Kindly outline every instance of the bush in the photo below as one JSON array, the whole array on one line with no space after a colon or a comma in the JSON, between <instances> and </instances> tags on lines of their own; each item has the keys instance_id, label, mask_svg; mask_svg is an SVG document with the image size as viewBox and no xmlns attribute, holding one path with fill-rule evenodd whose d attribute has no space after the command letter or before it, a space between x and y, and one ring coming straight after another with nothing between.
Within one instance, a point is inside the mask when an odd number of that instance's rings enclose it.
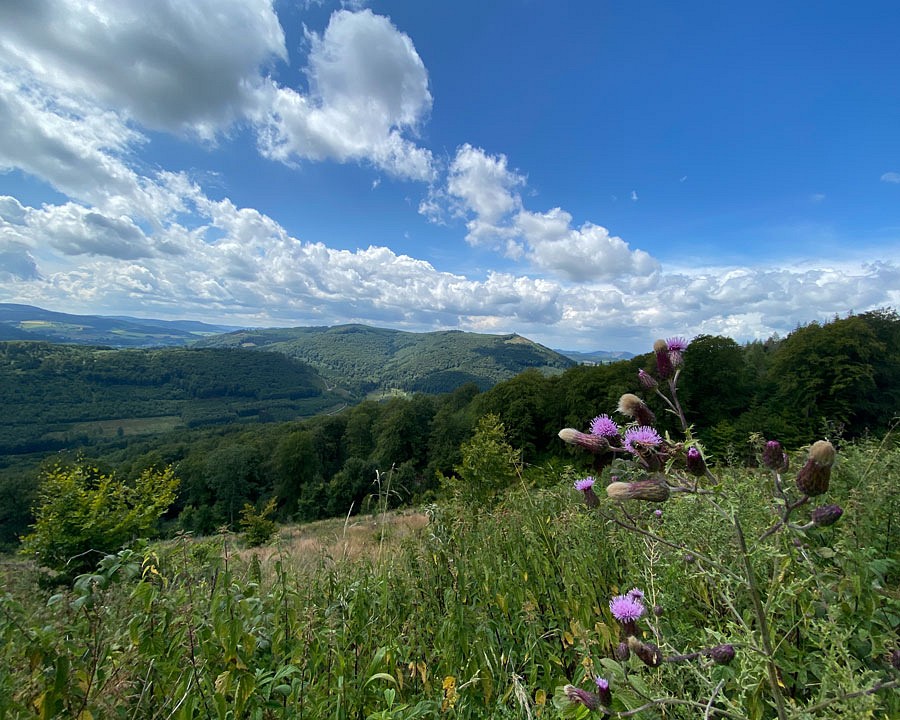
<instances>
[{"instance_id":1,"label":"bush","mask_svg":"<svg viewBox=\"0 0 900 720\"><path fill-rule=\"evenodd\" d=\"M277 507L276 499L272 498L261 510L257 510L252 504L246 503L242 509L239 524L243 531L243 539L247 546L252 547L260 546L269 543L278 529L278 525L270 516L274 513Z\"/></svg>"},{"instance_id":2,"label":"bush","mask_svg":"<svg viewBox=\"0 0 900 720\"><path fill-rule=\"evenodd\" d=\"M170 466L162 470L146 469L133 482L120 479L113 473L107 474L83 461L68 466L58 465L44 472L34 513L36 519L31 533L23 538L22 553L34 554L39 564L60 574L60 579L70 578L91 568L99 558L117 551L133 540L151 533L158 518L165 513L174 500L179 481Z\"/></svg>"}]
</instances>

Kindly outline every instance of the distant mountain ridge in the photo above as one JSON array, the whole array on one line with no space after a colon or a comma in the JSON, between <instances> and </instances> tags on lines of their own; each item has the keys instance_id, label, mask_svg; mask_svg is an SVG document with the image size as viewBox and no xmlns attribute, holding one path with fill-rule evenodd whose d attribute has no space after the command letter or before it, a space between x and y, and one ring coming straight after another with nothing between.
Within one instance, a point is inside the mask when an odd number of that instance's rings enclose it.
<instances>
[{"instance_id":1,"label":"distant mountain ridge","mask_svg":"<svg viewBox=\"0 0 900 720\"><path fill-rule=\"evenodd\" d=\"M623 351L606 351L602 350L585 352L584 351L564 350L557 349L556 352L575 361L580 364L606 364L617 361L630 359L634 357L634 353Z\"/></svg>"},{"instance_id":2,"label":"distant mountain ridge","mask_svg":"<svg viewBox=\"0 0 900 720\"><path fill-rule=\"evenodd\" d=\"M29 305L9 303L0 303L0 340L32 340L61 344L100 345L137 348L142 347L181 346L189 344L206 335L231 331L234 327L213 325L195 321L171 321L117 316L78 315L52 311Z\"/></svg>"}]
</instances>

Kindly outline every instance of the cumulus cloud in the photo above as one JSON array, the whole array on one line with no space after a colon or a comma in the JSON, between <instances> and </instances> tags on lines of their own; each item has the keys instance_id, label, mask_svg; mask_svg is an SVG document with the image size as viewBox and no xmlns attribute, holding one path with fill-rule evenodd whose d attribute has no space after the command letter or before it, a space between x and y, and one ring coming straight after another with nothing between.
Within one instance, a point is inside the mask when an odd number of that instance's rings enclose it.
<instances>
[{"instance_id":1,"label":"cumulus cloud","mask_svg":"<svg viewBox=\"0 0 900 720\"><path fill-rule=\"evenodd\" d=\"M582 282L614 277L642 277L651 282L660 268L658 262L643 250L631 250L627 243L619 237L611 236L607 229L590 222L574 228L572 215L560 208L554 208L544 213L530 211L524 207L521 191L526 182L525 176L509 167L506 155L488 155L483 149L466 144L458 149L449 171L446 189L441 196L435 192L420 208L420 212L432 218L438 217L442 201L451 206L451 211L467 218L467 240L470 244L494 247L514 259L526 258L535 270L567 281Z\"/></svg>"},{"instance_id":2,"label":"cumulus cloud","mask_svg":"<svg viewBox=\"0 0 900 720\"><path fill-rule=\"evenodd\" d=\"M431 152L418 146L404 134L414 132L431 110L432 98L428 86L428 73L411 40L387 19L368 10L353 12L343 10L333 14L324 34L309 33L311 48L308 63L309 94L271 83L260 95L259 109L255 119L259 126L260 151L269 158L289 163L298 159L352 161L365 160L396 176L427 181L435 177Z\"/></svg>"},{"instance_id":3,"label":"cumulus cloud","mask_svg":"<svg viewBox=\"0 0 900 720\"><path fill-rule=\"evenodd\" d=\"M896 172L885 172L880 178L881 181L891 183L900 183L900 173Z\"/></svg>"},{"instance_id":4,"label":"cumulus cloud","mask_svg":"<svg viewBox=\"0 0 900 720\"><path fill-rule=\"evenodd\" d=\"M260 68L276 59L285 60L284 35L270 0L153 0L98 0L89 4L60 0L31 0L27 2L0 3L0 62L27 70L43 84L89 99L107 109L121 110L147 128L179 132L190 131L210 139L256 102L256 90L261 81Z\"/></svg>"}]
</instances>

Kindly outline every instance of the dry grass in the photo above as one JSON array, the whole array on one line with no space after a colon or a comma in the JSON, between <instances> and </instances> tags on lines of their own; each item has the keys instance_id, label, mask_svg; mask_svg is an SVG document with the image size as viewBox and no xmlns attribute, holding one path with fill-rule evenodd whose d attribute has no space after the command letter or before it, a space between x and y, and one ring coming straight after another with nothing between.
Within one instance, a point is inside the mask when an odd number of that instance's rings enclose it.
<instances>
[{"instance_id":1,"label":"dry grass","mask_svg":"<svg viewBox=\"0 0 900 720\"><path fill-rule=\"evenodd\" d=\"M375 560L389 556L394 548L406 538L418 532L428 524L428 518L422 511L405 510L381 514L329 519L301 525L283 526L275 542L268 546L236 550L236 555L243 560L250 560L255 554L264 568L278 559L289 558L292 565L305 566L363 560Z\"/></svg>"}]
</instances>

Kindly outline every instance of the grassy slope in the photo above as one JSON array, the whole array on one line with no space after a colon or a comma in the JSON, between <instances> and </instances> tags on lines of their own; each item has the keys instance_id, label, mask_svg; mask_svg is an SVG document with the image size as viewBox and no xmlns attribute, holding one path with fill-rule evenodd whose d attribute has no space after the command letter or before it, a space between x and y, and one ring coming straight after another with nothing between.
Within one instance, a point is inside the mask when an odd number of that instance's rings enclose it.
<instances>
[{"instance_id":1,"label":"grassy slope","mask_svg":"<svg viewBox=\"0 0 900 720\"><path fill-rule=\"evenodd\" d=\"M545 487L512 488L492 513L439 507L429 510L427 526L414 514L393 525L382 516L285 531L273 548L238 551L227 537L159 544L129 581L122 577L105 589L103 577L48 604L19 565L0 566L0 578L8 592L0 619L0 709L14 716L46 703L68 717L85 708L95 716L159 717L234 716L285 718L556 718L553 693L567 681L590 689L594 673L610 678L618 712L666 697L697 705L668 705L665 718L700 718L709 702L739 718L773 718L749 595L739 581L701 560L687 563L681 545L716 559L739 579L741 571L730 523L699 497L682 497L665 503L661 520L648 505L629 510L651 537L626 532L581 505L568 477L545 471L535 478ZM847 508L839 525L803 534L777 534L750 552L777 643L777 659L791 718L898 717L900 698L895 689L840 698L898 678L884 659L895 643L900 600L896 593L900 549L889 529L900 513L894 488L900 479L900 450L863 446L844 449L827 499ZM659 644L667 655L729 642L738 648L734 663L720 667L705 659L648 670L634 655L623 665L610 658L620 632L607 607L610 596L638 585L663 612L640 620L641 638ZM767 476L760 471L727 470L718 503L739 516L750 543L771 523ZM659 710L646 710L635 717L659 718Z\"/></svg>"}]
</instances>

